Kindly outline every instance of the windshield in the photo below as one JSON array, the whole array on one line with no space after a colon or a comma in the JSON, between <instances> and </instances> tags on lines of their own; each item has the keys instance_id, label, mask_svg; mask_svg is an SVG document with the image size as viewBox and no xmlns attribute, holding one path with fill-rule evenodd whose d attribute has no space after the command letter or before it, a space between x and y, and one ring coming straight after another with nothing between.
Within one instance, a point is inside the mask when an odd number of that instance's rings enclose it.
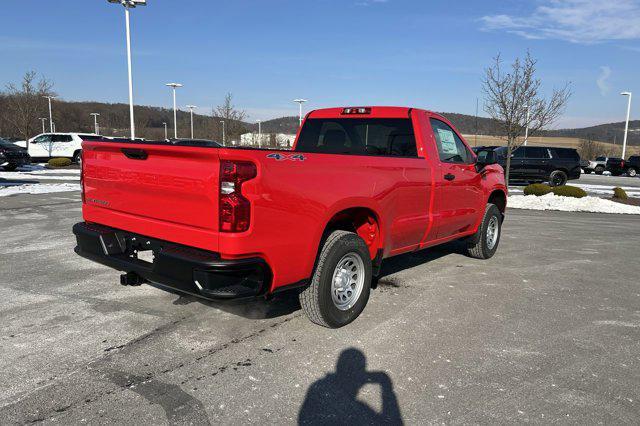
<instances>
[{"instance_id":1,"label":"windshield","mask_svg":"<svg viewBox=\"0 0 640 426\"><path fill-rule=\"evenodd\" d=\"M296 151L338 154L371 155L386 156L417 157L416 143L411 119L372 119L338 118L328 118L326 119L310 119L306 120L297 143Z\"/></svg>"}]
</instances>

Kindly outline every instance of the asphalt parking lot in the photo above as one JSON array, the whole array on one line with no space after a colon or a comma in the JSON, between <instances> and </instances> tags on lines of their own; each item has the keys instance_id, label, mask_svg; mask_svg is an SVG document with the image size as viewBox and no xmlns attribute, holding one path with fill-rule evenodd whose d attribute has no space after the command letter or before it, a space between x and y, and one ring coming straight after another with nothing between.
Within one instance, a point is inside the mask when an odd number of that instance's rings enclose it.
<instances>
[{"instance_id":1,"label":"asphalt parking lot","mask_svg":"<svg viewBox=\"0 0 640 426\"><path fill-rule=\"evenodd\" d=\"M640 220L635 216L509 210L499 253L487 262L464 257L459 243L392 259L384 266L384 276L363 315L354 323L337 331L312 325L300 312L296 298L284 297L271 303L219 305L168 293L149 287L120 287L118 273L75 256L71 225L81 218L78 193L9 196L0 200L0 419L3 424L39 422L54 423L145 423L162 424L340 422L368 423L385 420L391 423L505 423L531 421L542 423L637 423L640 414L640 290L638 260Z\"/></svg>"}]
</instances>

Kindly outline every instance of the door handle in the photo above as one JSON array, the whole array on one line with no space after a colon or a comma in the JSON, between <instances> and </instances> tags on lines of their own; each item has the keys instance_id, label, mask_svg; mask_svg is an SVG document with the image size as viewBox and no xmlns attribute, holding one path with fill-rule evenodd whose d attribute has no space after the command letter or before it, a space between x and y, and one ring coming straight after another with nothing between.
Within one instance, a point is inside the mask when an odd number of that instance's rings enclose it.
<instances>
[{"instance_id":1,"label":"door handle","mask_svg":"<svg viewBox=\"0 0 640 426\"><path fill-rule=\"evenodd\" d=\"M121 151L126 157L131 159L138 160L146 160L148 156L147 152L145 150L141 149L122 148Z\"/></svg>"},{"instance_id":2,"label":"door handle","mask_svg":"<svg viewBox=\"0 0 640 426\"><path fill-rule=\"evenodd\" d=\"M446 180L451 181L455 180L456 176L452 174L446 174L444 177Z\"/></svg>"}]
</instances>

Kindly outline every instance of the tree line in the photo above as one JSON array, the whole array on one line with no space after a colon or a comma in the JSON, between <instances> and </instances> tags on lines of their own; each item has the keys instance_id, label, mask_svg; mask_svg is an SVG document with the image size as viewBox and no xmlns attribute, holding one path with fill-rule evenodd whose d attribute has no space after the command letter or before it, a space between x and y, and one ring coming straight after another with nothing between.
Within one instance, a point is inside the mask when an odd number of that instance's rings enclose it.
<instances>
[{"instance_id":1,"label":"tree line","mask_svg":"<svg viewBox=\"0 0 640 426\"><path fill-rule=\"evenodd\" d=\"M44 129L48 133L50 129L48 103L47 96L55 97L54 84L44 76L38 76L36 72L30 71L25 74L21 82L17 84L9 83L0 94L0 136L5 138L28 139L42 132L43 125L41 119L45 119ZM79 102L70 102L56 98L52 99L53 121L56 132L94 132L94 120L91 114L96 113L100 114L98 118L100 133L106 136L117 136L128 137L130 122L128 105L119 103ZM194 114L194 137L222 141L224 126L226 141L239 140L241 134L250 131L251 125L244 122L248 114L234 105L233 95L228 93L221 104L213 107L208 115ZM169 138L173 137L173 109L145 106L134 106L136 136L148 139L164 139L165 135L163 122L167 124ZM186 138L190 136L190 113L179 110L177 115L178 137Z\"/></svg>"}]
</instances>

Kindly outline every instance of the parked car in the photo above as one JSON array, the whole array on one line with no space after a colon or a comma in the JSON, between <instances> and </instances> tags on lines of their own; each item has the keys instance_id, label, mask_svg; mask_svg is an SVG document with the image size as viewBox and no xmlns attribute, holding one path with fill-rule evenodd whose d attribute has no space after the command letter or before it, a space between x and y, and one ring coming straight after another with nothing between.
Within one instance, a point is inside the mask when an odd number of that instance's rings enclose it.
<instances>
[{"instance_id":1,"label":"parked car","mask_svg":"<svg viewBox=\"0 0 640 426\"><path fill-rule=\"evenodd\" d=\"M20 166L30 164L31 160L29 155L26 150L4 139L0 139L0 167L8 171L14 171Z\"/></svg>"},{"instance_id":2,"label":"parked car","mask_svg":"<svg viewBox=\"0 0 640 426\"><path fill-rule=\"evenodd\" d=\"M84 138L94 138L98 135L93 134L71 133L43 133L29 139L28 152L32 159L41 161L56 157L63 157L72 159L72 161L78 163L81 158L81 145ZM26 148L26 142L22 141L15 144Z\"/></svg>"},{"instance_id":3,"label":"parked car","mask_svg":"<svg viewBox=\"0 0 640 426\"><path fill-rule=\"evenodd\" d=\"M569 180L580 179L581 173L580 156L576 150L569 148L521 146L512 152L510 168L510 180L515 181L540 182L548 182L552 186L560 186L565 184ZM496 151L498 163L505 167L506 161L507 147L500 147L494 150Z\"/></svg>"},{"instance_id":4,"label":"parked car","mask_svg":"<svg viewBox=\"0 0 640 426\"><path fill-rule=\"evenodd\" d=\"M625 160L621 158L615 157L608 157L605 164L605 170L610 172L614 176L620 176L626 172Z\"/></svg>"},{"instance_id":5,"label":"parked car","mask_svg":"<svg viewBox=\"0 0 640 426\"><path fill-rule=\"evenodd\" d=\"M298 290L302 308L313 323L338 328L354 320L367 304L373 277L379 276L383 259L464 238L470 256L487 260L497 251L507 200L503 169L495 163L495 152L482 152L478 159L446 118L426 110L395 107L326 108L308 113L292 151L167 144L163 142L126 142L88 141L83 144L83 221L73 227L77 239L76 254L124 272L121 284L138 285L144 282L210 299L265 297L290 289Z\"/></svg>"},{"instance_id":6,"label":"parked car","mask_svg":"<svg viewBox=\"0 0 640 426\"><path fill-rule=\"evenodd\" d=\"M628 176L633 177L637 176L638 172L640 172L640 155L636 155L634 156L630 156L626 163L626 172Z\"/></svg>"}]
</instances>

